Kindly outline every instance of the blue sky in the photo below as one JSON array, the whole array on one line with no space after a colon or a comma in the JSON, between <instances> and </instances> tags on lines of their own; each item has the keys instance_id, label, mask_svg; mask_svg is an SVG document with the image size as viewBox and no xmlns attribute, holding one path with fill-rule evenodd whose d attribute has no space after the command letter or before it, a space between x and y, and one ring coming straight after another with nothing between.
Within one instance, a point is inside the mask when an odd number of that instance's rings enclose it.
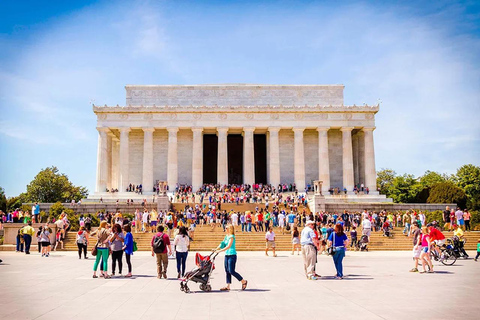
<instances>
[{"instance_id":1,"label":"blue sky","mask_svg":"<svg viewBox=\"0 0 480 320\"><path fill-rule=\"evenodd\" d=\"M327 2L313 1L1 1L0 10L0 186L4 187L8 196L18 195L42 168L55 165L76 184L85 186L93 193L95 182L97 136L95 119L90 103L115 105L125 103L125 84L269 83L274 84L345 84L345 104L375 104L381 99L381 108L376 118L375 142L377 169L392 168L398 172L420 175L427 170L454 173L459 166L468 163L480 165L480 5L478 1L370 1Z\"/></svg>"}]
</instances>

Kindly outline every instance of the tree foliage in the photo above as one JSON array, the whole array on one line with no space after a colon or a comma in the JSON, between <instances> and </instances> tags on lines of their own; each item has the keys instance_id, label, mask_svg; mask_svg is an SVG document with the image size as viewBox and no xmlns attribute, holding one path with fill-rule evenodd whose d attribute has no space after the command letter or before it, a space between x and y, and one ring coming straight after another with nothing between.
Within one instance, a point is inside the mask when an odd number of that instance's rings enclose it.
<instances>
[{"instance_id":1,"label":"tree foliage","mask_svg":"<svg viewBox=\"0 0 480 320\"><path fill-rule=\"evenodd\" d=\"M53 166L42 170L41 170L27 186L26 199L27 201L48 203L55 202L69 202L72 200L78 201L88 195L88 190L84 187L79 187L75 186L69 181L68 176L59 172L58 168Z\"/></svg>"},{"instance_id":2,"label":"tree foliage","mask_svg":"<svg viewBox=\"0 0 480 320\"><path fill-rule=\"evenodd\" d=\"M480 167L468 164L463 166L458 169L456 175L454 176L454 180L457 185L464 190L467 197L467 207L478 210L480 207Z\"/></svg>"},{"instance_id":3,"label":"tree foliage","mask_svg":"<svg viewBox=\"0 0 480 320\"><path fill-rule=\"evenodd\" d=\"M4 188L0 187L0 210L4 212L6 212L7 208L7 199L6 197Z\"/></svg>"},{"instance_id":4,"label":"tree foliage","mask_svg":"<svg viewBox=\"0 0 480 320\"><path fill-rule=\"evenodd\" d=\"M456 203L459 207L464 208L466 204L467 198L465 193L462 189L451 182L441 182L433 186L430 191L430 194L427 200L428 203Z\"/></svg>"},{"instance_id":5,"label":"tree foliage","mask_svg":"<svg viewBox=\"0 0 480 320\"><path fill-rule=\"evenodd\" d=\"M392 193L393 183L393 181L396 175L395 171L391 169L383 169L377 172L377 187L382 195L383 194L388 195Z\"/></svg>"}]
</instances>

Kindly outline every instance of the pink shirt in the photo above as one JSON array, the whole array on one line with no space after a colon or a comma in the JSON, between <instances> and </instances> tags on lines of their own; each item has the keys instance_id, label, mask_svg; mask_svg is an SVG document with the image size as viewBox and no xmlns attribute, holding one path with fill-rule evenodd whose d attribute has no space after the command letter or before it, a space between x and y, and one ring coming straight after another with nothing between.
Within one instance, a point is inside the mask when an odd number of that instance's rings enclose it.
<instances>
[{"instance_id":1,"label":"pink shirt","mask_svg":"<svg viewBox=\"0 0 480 320\"><path fill-rule=\"evenodd\" d=\"M428 240L426 240L430 238L430 236L426 234L425 234L423 234L422 237L422 246L424 247L428 247Z\"/></svg>"}]
</instances>

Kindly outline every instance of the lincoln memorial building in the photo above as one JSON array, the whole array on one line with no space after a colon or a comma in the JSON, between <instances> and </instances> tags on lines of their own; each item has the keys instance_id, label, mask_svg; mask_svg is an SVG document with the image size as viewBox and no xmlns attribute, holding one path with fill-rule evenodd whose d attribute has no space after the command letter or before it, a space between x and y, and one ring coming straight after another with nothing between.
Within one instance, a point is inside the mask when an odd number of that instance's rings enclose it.
<instances>
[{"instance_id":1,"label":"lincoln memorial building","mask_svg":"<svg viewBox=\"0 0 480 320\"><path fill-rule=\"evenodd\" d=\"M159 181L166 181L171 192L178 185L192 185L195 192L203 183L234 184L268 183L276 187L281 183L295 183L300 193L317 179L323 181L322 193L328 197L330 188L346 189L348 194L353 194L354 186L364 186L369 188L371 197L377 195L374 142L375 115L379 110L379 106L358 105L344 106L343 85L273 85L227 84L223 85L126 85L126 105L106 106L93 105L93 110L97 117L98 145L96 196L105 196L107 189L118 189L120 195L125 192L129 184L142 185L144 194L152 193L155 184Z\"/></svg>"}]
</instances>

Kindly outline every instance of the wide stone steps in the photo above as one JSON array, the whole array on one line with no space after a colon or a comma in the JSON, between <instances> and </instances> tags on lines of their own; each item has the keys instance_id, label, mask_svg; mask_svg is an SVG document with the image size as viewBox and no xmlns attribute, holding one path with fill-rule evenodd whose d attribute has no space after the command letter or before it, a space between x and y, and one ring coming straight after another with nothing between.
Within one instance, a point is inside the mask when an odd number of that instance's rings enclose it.
<instances>
[{"instance_id":1,"label":"wide stone steps","mask_svg":"<svg viewBox=\"0 0 480 320\"><path fill-rule=\"evenodd\" d=\"M400 228L397 227L392 238L383 237L381 232L375 232L371 234L371 239L369 245L369 250L411 250L412 246L412 239L403 235ZM193 241L190 248L193 251L204 251L217 247L224 237L223 228L217 228L212 232L209 227L203 226L196 229ZM240 251L259 251L265 249L265 232L260 232L244 233L237 231L236 236L236 248ZM150 250L150 243L154 233L135 233L133 234L139 250L144 251ZM291 236L287 234L282 235L279 230L276 230L276 248L280 251L287 251L291 250ZM469 232L465 234L467 241L466 250L475 250L477 241L480 236L480 232ZM66 250L77 250L75 239L75 232L71 232L66 236L65 247ZM96 242L96 237L90 238L90 247ZM452 237L452 233L446 232L445 235L448 238Z\"/></svg>"}]
</instances>

